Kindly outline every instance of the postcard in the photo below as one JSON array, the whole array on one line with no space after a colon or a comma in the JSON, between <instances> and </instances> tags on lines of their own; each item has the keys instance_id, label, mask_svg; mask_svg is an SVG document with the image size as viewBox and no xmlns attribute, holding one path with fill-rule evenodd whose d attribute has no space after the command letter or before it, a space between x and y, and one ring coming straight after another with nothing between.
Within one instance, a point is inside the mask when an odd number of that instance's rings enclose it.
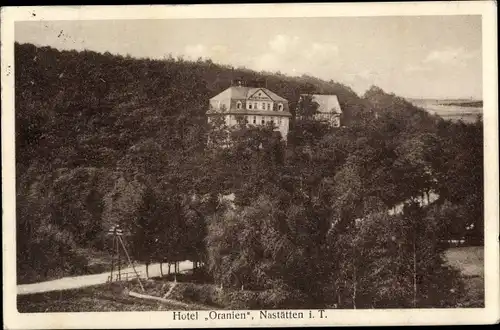
<instances>
[{"instance_id":1,"label":"postcard","mask_svg":"<svg viewBox=\"0 0 500 330\"><path fill-rule=\"evenodd\" d=\"M4 322L7 329L284 327L303 326L492 324L499 322L498 119L497 21L495 3L491 1L451 2L88 6L3 7L1 11L2 153Z\"/></svg>"}]
</instances>

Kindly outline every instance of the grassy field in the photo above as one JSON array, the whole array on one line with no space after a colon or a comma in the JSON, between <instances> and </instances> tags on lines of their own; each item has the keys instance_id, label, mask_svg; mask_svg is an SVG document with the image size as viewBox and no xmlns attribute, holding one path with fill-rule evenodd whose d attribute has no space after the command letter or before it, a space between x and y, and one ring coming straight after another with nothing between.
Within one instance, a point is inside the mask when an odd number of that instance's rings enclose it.
<instances>
[{"instance_id":1,"label":"grassy field","mask_svg":"<svg viewBox=\"0 0 500 330\"><path fill-rule=\"evenodd\" d=\"M484 247L458 247L448 249L445 254L447 262L452 266L460 270L463 277L465 288L467 293L465 299L461 302L464 307L484 307L484 294L485 290L484 275Z\"/></svg>"}]
</instances>

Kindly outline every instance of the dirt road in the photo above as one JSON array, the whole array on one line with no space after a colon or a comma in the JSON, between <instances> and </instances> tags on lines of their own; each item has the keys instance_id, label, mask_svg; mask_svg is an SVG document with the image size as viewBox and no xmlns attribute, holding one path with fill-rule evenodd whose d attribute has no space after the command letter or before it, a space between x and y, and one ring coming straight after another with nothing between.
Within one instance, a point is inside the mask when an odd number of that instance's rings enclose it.
<instances>
[{"instance_id":1,"label":"dirt road","mask_svg":"<svg viewBox=\"0 0 500 330\"><path fill-rule=\"evenodd\" d=\"M17 287L17 291L18 295L21 295L37 293L63 290L81 288L106 283L109 276L110 272L105 273L61 278L54 280L36 283L19 285ZM151 277L160 276L160 269L159 264L160 263L149 265L149 276ZM180 262L179 267L180 272L192 269L192 262L188 261ZM145 265L136 265L135 267L142 278L146 277ZM134 269L130 268L122 269L122 273L132 273ZM166 264L164 264L164 272L166 269ZM129 275L129 279L134 277Z\"/></svg>"}]
</instances>

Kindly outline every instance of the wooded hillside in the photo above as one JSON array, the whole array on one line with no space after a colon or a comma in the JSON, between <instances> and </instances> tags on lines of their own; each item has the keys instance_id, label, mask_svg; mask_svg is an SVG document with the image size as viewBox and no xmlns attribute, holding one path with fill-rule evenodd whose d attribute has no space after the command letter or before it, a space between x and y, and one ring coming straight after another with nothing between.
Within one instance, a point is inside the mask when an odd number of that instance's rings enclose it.
<instances>
[{"instance_id":1,"label":"wooded hillside","mask_svg":"<svg viewBox=\"0 0 500 330\"><path fill-rule=\"evenodd\" d=\"M470 124L448 122L415 107L401 98L373 86L362 98L342 84L306 76L299 78L232 68L207 61L190 62L172 58L163 60L137 59L93 52L59 51L51 48L15 44L16 82L17 252L19 282L23 282L85 272L85 261L74 252L77 247L107 249L103 231L113 223L121 223L131 234L130 242L136 259L146 262L154 261L197 260L206 262L214 280L229 285L247 285L258 288L278 286L284 290L301 290L305 284L297 280L297 276L318 287L311 299L319 299L321 288L333 278L335 291L331 296L348 304L376 299L381 306L388 306L387 296L396 293L384 291L384 285L368 287L369 277L356 284L355 291L361 295L352 301L352 270L361 277L364 273L354 265L341 263L350 260L354 242L360 242L359 267L370 264L381 269L374 276L382 276L386 287L390 267L410 267L408 258L374 257L373 253L387 254L386 238L400 236L403 246L414 256L434 253L434 257L419 258L419 280L426 289L417 297L423 306L435 300L430 286L441 273L429 274L440 261L440 240L467 235L480 243L483 235L483 200L482 121ZM286 145L274 136L270 127L251 127L235 130L207 124L205 114L209 98L229 87L233 79L243 79L249 84L266 83L268 88L289 100L293 110L301 93L336 93L344 113L343 128L332 128L311 119L293 121ZM234 143L230 149L206 145L207 135L230 130ZM439 194L439 200L430 207L417 207L415 202L431 192ZM237 209L232 210L219 200L219 195L235 192ZM404 300L412 295L412 278L408 279L397 294ZM387 211L402 203L406 205L404 215L389 216ZM229 247L242 252L234 260ZM355 219L367 219L361 230ZM413 242L423 242L421 250Z\"/></svg>"}]
</instances>

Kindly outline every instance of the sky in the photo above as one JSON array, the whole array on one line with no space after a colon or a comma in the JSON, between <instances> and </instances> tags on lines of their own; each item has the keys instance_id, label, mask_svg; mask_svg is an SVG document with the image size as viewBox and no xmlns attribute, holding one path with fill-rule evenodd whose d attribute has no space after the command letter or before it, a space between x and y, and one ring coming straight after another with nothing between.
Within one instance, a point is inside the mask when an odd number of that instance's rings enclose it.
<instances>
[{"instance_id":1,"label":"sky","mask_svg":"<svg viewBox=\"0 0 500 330\"><path fill-rule=\"evenodd\" d=\"M244 18L73 21L32 21L16 22L15 37L17 42L48 46L60 49L91 50L138 57L163 58L170 54L175 57L182 56L186 59L210 58L217 63L294 75L306 74L346 84L359 94L363 94L371 85L376 85L388 92L410 98L467 98L482 99L482 43L481 16L448 16L349 17L303 18Z\"/></svg>"}]
</instances>

